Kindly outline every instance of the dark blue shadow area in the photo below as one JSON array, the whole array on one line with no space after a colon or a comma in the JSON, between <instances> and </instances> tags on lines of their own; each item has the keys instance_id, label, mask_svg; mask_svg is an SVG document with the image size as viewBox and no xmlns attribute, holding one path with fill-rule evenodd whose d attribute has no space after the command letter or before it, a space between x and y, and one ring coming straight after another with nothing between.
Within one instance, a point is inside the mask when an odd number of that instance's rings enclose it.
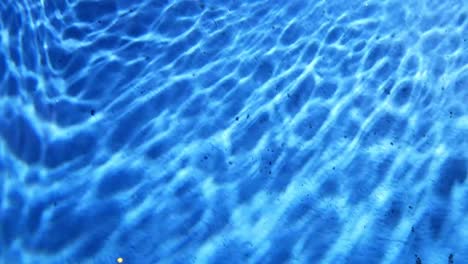
<instances>
[{"instance_id":1,"label":"dark blue shadow area","mask_svg":"<svg viewBox=\"0 0 468 264\"><path fill-rule=\"evenodd\" d=\"M40 138L38 133L32 125L30 121L23 116L16 115L9 120L3 120L0 130L4 141L8 147L10 152L16 156L19 159L29 164L33 164L38 162L41 158L43 146Z\"/></svg>"},{"instance_id":2,"label":"dark blue shadow area","mask_svg":"<svg viewBox=\"0 0 468 264\"><path fill-rule=\"evenodd\" d=\"M81 158L88 160L91 159L90 155L96 151L96 135L92 133L88 132L81 132L81 133L65 139L59 139L49 142L46 147L45 154L44 165L51 168L54 168L61 165L76 159Z\"/></svg>"},{"instance_id":3,"label":"dark blue shadow area","mask_svg":"<svg viewBox=\"0 0 468 264\"><path fill-rule=\"evenodd\" d=\"M434 184L434 190L436 194L443 198L448 198L451 194L454 188L458 185L462 185L466 180L468 173L468 161L459 157L449 157L442 165L439 176L437 180Z\"/></svg>"}]
</instances>

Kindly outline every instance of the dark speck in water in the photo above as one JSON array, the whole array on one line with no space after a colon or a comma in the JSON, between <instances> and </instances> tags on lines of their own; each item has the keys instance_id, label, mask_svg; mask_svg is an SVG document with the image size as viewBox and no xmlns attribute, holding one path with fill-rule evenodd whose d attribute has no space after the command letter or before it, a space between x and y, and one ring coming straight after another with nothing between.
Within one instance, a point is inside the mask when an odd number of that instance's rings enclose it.
<instances>
[{"instance_id":1,"label":"dark speck in water","mask_svg":"<svg viewBox=\"0 0 468 264\"><path fill-rule=\"evenodd\" d=\"M416 256L416 264L422 264L422 262L420 257Z\"/></svg>"}]
</instances>

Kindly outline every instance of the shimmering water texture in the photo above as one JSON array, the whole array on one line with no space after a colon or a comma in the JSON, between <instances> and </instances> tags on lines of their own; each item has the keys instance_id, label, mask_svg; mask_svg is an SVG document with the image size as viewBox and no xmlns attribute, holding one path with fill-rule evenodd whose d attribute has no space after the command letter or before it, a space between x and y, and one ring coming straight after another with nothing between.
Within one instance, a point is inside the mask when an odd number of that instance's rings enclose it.
<instances>
[{"instance_id":1,"label":"shimmering water texture","mask_svg":"<svg viewBox=\"0 0 468 264\"><path fill-rule=\"evenodd\" d=\"M468 263L468 2L462 0L360 1L353 0L307 1L267 1L67 0L2 0L0 28L0 263L12 264L31 263L117 263L118 258L129 264L166 263Z\"/></svg>"}]
</instances>

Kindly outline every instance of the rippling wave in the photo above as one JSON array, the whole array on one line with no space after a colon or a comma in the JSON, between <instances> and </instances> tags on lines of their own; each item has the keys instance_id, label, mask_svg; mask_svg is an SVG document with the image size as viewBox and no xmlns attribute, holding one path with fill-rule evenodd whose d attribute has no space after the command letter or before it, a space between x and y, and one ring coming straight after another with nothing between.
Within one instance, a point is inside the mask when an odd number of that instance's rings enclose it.
<instances>
[{"instance_id":1,"label":"rippling wave","mask_svg":"<svg viewBox=\"0 0 468 264\"><path fill-rule=\"evenodd\" d=\"M167 263L468 263L468 3L462 0L366 1L346 0L318 1L118 0L2 0L0 10L0 263L118 263Z\"/></svg>"}]
</instances>

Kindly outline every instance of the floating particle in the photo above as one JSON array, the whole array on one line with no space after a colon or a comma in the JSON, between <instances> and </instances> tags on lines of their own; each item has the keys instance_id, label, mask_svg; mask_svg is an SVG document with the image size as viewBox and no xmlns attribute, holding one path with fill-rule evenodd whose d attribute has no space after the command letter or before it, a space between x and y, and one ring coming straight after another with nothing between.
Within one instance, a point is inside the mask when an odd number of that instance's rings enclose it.
<instances>
[{"instance_id":1,"label":"floating particle","mask_svg":"<svg viewBox=\"0 0 468 264\"><path fill-rule=\"evenodd\" d=\"M417 257L416 260L416 264L422 264L421 258L417 256L415 257Z\"/></svg>"}]
</instances>

